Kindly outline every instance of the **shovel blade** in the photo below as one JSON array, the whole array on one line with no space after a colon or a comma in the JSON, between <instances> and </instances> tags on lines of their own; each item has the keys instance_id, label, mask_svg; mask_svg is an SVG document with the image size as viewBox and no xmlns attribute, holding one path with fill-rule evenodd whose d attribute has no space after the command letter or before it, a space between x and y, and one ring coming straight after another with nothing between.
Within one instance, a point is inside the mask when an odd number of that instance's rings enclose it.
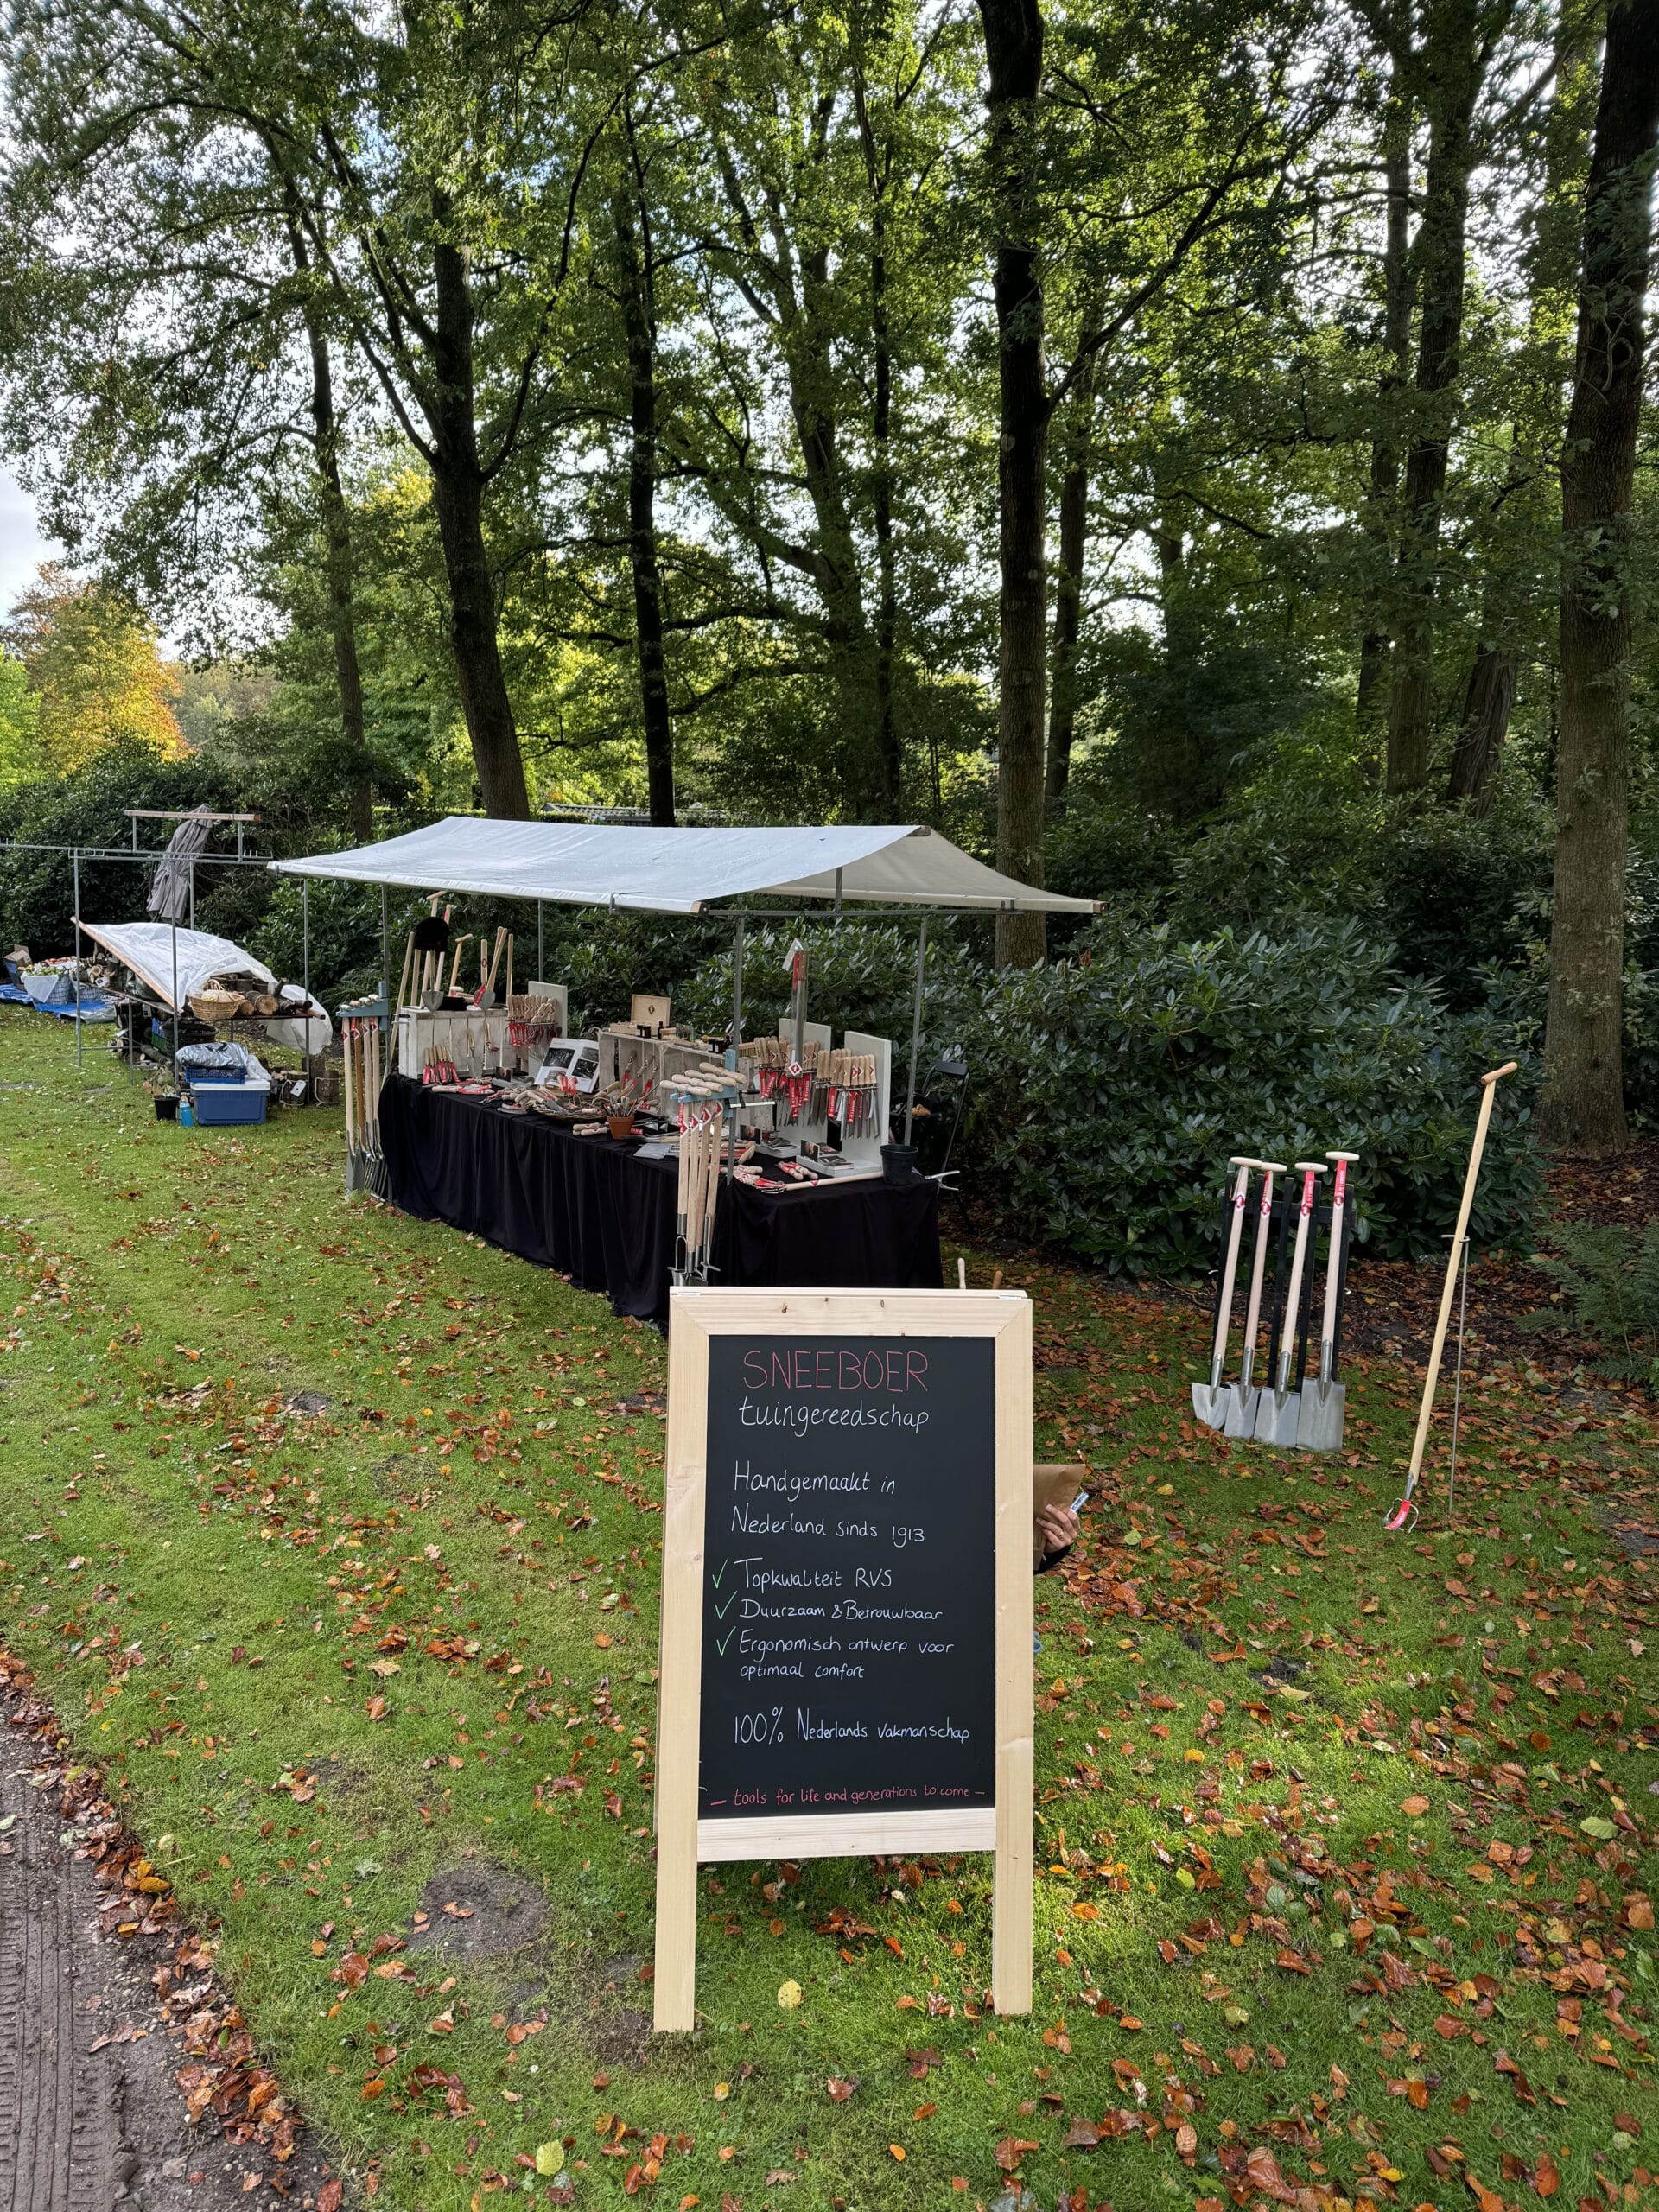
<instances>
[{"instance_id":1,"label":"shovel blade","mask_svg":"<svg viewBox=\"0 0 1659 2212\"><path fill-rule=\"evenodd\" d=\"M1191 1387L1192 1408L1196 1418L1213 1429L1221 1430L1224 1425L1232 1395L1232 1386L1229 1384L1211 1385L1206 1382L1193 1382Z\"/></svg>"},{"instance_id":2,"label":"shovel blade","mask_svg":"<svg viewBox=\"0 0 1659 2212\"><path fill-rule=\"evenodd\" d=\"M1236 1384L1230 1387L1230 1402L1224 1424L1224 1433L1230 1439L1241 1441L1252 1440L1254 1434L1258 1402L1262 1394L1255 1386Z\"/></svg>"},{"instance_id":3,"label":"shovel blade","mask_svg":"<svg viewBox=\"0 0 1659 2212\"><path fill-rule=\"evenodd\" d=\"M1302 1388L1295 1442L1300 1449L1315 1452L1334 1452L1341 1446L1344 1437L1345 1399L1345 1387L1339 1382L1320 1383L1310 1382Z\"/></svg>"},{"instance_id":4,"label":"shovel blade","mask_svg":"<svg viewBox=\"0 0 1659 2212\"><path fill-rule=\"evenodd\" d=\"M1254 1434L1256 1442L1283 1448L1294 1448L1298 1440L1300 1400L1301 1394L1296 1390L1277 1391L1266 1389L1260 1392Z\"/></svg>"}]
</instances>

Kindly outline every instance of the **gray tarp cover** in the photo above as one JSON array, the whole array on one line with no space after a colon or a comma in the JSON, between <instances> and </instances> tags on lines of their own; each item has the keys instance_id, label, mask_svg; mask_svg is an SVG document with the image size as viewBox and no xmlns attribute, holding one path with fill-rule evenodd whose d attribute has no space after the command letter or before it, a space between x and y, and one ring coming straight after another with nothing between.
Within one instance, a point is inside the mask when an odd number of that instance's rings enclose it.
<instances>
[{"instance_id":1,"label":"gray tarp cover","mask_svg":"<svg viewBox=\"0 0 1659 2212\"><path fill-rule=\"evenodd\" d=\"M216 934L170 925L165 921L92 924L81 920L81 931L127 967L168 1007L174 1007L175 942L176 938L177 1012L184 1012L186 1001L218 976L232 974L257 976L276 992L278 982L270 969L247 950ZM333 1033L326 1012L314 998L308 1021L304 993L297 985L286 985L283 1000L292 1007L292 1018L271 1017L263 1025L272 1041L313 1053L327 1050Z\"/></svg>"}]
</instances>

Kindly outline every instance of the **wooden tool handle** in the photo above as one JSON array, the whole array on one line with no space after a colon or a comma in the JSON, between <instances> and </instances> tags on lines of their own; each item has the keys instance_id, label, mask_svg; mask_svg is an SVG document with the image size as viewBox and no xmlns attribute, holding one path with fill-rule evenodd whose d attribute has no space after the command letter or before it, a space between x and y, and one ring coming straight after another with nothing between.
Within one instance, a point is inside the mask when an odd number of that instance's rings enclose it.
<instances>
[{"instance_id":1,"label":"wooden tool handle","mask_svg":"<svg viewBox=\"0 0 1659 2212\"><path fill-rule=\"evenodd\" d=\"M1518 1067L1518 1062L1511 1061L1497 1069L1482 1075L1479 1080L1482 1086L1490 1085L1516 1072Z\"/></svg>"}]
</instances>

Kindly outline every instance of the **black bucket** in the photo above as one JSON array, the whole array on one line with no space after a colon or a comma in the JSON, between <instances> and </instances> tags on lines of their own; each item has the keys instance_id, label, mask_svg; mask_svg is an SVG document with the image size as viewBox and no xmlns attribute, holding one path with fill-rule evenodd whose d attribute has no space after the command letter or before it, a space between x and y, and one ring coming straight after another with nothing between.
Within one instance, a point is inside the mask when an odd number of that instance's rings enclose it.
<instances>
[{"instance_id":1,"label":"black bucket","mask_svg":"<svg viewBox=\"0 0 1659 2212\"><path fill-rule=\"evenodd\" d=\"M160 1094L156 1096L154 1102L156 1119L159 1122L176 1122L180 1103L178 1096L171 1094Z\"/></svg>"},{"instance_id":2,"label":"black bucket","mask_svg":"<svg viewBox=\"0 0 1659 2212\"><path fill-rule=\"evenodd\" d=\"M917 1152L913 1144L891 1142L881 1146L880 1152L885 1180L891 1185L902 1187L907 1185L915 1179Z\"/></svg>"}]
</instances>

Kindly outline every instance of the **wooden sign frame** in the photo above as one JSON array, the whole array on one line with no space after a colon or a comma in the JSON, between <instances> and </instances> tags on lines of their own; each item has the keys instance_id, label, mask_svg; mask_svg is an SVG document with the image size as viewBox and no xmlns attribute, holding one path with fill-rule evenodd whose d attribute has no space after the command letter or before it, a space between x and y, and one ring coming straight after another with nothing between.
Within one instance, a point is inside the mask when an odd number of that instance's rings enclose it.
<instances>
[{"instance_id":1,"label":"wooden sign frame","mask_svg":"<svg viewBox=\"0 0 1659 2212\"><path fill-rule=\"evenodd\" d=\"M671 1291L656 1809L658 1859L653 2026L659 2032L695 2028L697 1865L718 1860L987 1850L994 1852L992 2003L1001 2014L1028 2013L1032 2001L1034 1761L1031 1304L1023 1292L686 1288ZM699 1821L698 1807L710 1340L720 1334L980 1338L995 1344L995 1802L992 1808L784 1815Z\"/></svg>"}]
</instances>

